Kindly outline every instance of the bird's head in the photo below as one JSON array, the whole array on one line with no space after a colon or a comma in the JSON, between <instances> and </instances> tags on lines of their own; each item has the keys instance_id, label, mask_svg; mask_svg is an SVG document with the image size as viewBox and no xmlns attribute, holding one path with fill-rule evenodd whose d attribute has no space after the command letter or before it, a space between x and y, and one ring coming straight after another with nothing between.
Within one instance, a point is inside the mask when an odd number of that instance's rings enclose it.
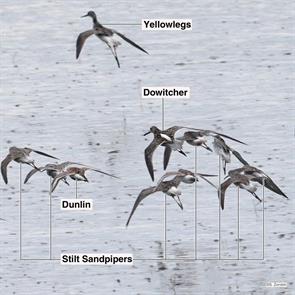
<instances>
[{"instance_id":1,"label":"bird's head","mask_svg":"<svg viewBox=\"0 0 295 295\"><path fill-rule=\"evenodd\" d=\"M91 17L92 19L96 19L96 15L94 11L88 11L88 13L80 17Z\"/></svg>"},{"instance_id":2,"label":"bird's head","mask_svg":"<svg viewBox=\"0 0 295 295\"><path fill-rule=\"evenodd\" d=\"M145 136L151 133L155 134L156 133L160 131L156 126L154 126L150 127L150 130L146 133L143 135Z\"/></svg>"}]
</instances>

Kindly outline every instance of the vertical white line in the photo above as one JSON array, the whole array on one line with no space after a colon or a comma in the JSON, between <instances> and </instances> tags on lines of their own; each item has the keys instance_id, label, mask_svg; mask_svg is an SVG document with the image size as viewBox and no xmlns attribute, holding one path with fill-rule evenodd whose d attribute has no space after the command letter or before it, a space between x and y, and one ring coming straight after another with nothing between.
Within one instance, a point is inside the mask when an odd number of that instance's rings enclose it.
<instances>
[{"instance_id":1,"label":"vertical white line","mask_svg":"<svg viewBox=\"0 0 295 295\"><path fill-rule=\"evenodd\" d=\"M263 204L262 216L262 220L263 224L262 229L263 233L262 231L262 258L264 261L265 255L265 202L264 204L265 198L264 200L265 196L265 179L263 177L263 202L262 206Z\"/></svg>"},{"instance_id":2,"label":"vertical white line","mask_svg":"<svg viewBox=\"0 0 295 295\"><path fill-rule=\"evenodd\" d=\"M167 259L167 196L165 193L164 200L164 248L163 252L164 251L163 255L165 260ZM162 130L164 130L165 126L164 127L165 119L164 121L165 115L164 104L164 100L163 96L161 100L162 110Z\"/></svg>"},{"instance_id":3,"label":"vertical white line","mask_svg":"<svg viewBox=\"0 0 295 295\"><path fill-rule=\"evenodd\" d=\"M240 191L238 186L237 191L238 200L237 209L237 216L238 220L237 225L237 249L238 247L237 255L239 261L240 259L240 214L239 210L240 206Z\"/></svg>"},{"instance_id":4,"label":"vertical white line","mask_svg":"<svg viewBox=\"0 0 295 295\"><path fill-rule=\"evenodd\" d=\"M49 259L52 259L52 196L51 192L52 184L50 176L49 179Z\"/></svg>"},{"instance_id":5,"label":"vertical white line","mask_svg":"<svg viewBox=\"0 0 295 295\"><path fill-rule=\"evenodd\" d=\"M194 255L194 259L197 260L197 236L198 232L197 229L198 223L197 206L197 181L195 181L194 191L195 195L195 205L194 203L195 210L195 217L194 215L195 221L195 238L194 249L195 247ZM197 175L197 155L198 157L197 151L197 147L195 147L195 175Z\"/></svg>"},{"instance_id":6,"label":"vertical white line","mask_svg":"<svg viewBox=\"0 0 295 295\"><path fill-rule=\"evenodd\" d=\"M219 229L219 233L218 242L219 240L218 249L219 247L218 256L219 261L221 258L221 192L220 188L221 184L221 157L219 154L219 166L218 164L219 170L218 175L219 179L218 194L219 201L218 208L219 208L218 215L219 224L218 225Z\"/></svg>"},{"instance_id":7,"label":"vertical white line","mask_svg":"<svg viewBox=\"0 0 295 295\"><path fill-rule=\"evenodd\" d=\"M22 165L20 162L19 171L19 206L19 241L19 257L21 261L22 259Z\"/></svg>"},{"instance_id":8,"label":"vertical white line","mask_svg":"<svg viewBox=\"0 0 295 295\"><path fill-rule=\"evenodd\" d=\"M77 189L78 191L77 184L77 180L75 180L75 185L76 197L77 200L78 196L78 192Z\"/></svg>"}]
</instances>

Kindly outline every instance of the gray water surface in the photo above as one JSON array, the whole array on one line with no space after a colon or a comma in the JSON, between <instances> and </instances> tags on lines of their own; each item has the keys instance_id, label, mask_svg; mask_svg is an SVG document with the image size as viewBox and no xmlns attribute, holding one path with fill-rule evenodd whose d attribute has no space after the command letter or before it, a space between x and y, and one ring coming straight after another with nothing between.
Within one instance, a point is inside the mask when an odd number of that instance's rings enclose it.
<instances>
[{"instance_id":1,"label":"gray water surface","mask_svg":"<svg viewBox=\"0 0 295 295\"><path fill-rule=\"evenodd\" d=\"M9 146L28 146L53 154L63 160L70 160L90 164L122 178L117 180L92 172L88 173L89 183L78 184L80 198L93 198L94 210L90 212L64 212L59 209L59 199L74 197L76 187L61 184L53 195L53 258L59 258L61 252L132 253L135 258L156 258L163 254L163 195L159 194L146 199L135 213L128 229L124 228L129 213L140 190L152 185L144 162L143 153L151 138L142 136L151 125L161 126L161 100L141 100L141 86L191 86L191 100L165 100L165 126L180 125L212 129L223 132L247 142L247 147L228 141L249 161L269 174L288 196L289 200L265 190L265 261L152 261L135 261L133 266L61 266L58 261L19 261L19 169L17 163L11 163L8 170L9 184L0 183L0 216L6 220L0 222L0 284L1 294L204 294L291 294L294 289L294 180L294 30L294 1L143 1L38 1L0 0L1 43L1 108L1 160L5 157ZM149 57L124 42L118 50L121 66L119 70L110 52L102 42L92 36L86 43L79 60L75 61L75 42L79 33L90 28L92 20L80 17L90 9L96 11L102 23L141 23L141 18L193 18L193 31L142 31L140 26L112 26L151 52ZM48 258L49 199L48 194L49 180L44 174L37 174L27 185L23 185L23 258ZM194 258L194 186L183 185L183 212L168 198L167 213L167 258ZM201 258L218 257L218 203L216 191L201 180L198 184L198 254ZM262 258L262 206L246 192L240 192L240 257ZM226 209L222 214L222 254L224 258L235 258L237 253L237 207L236 188L228 191ZM218 158L202 149L198 151L198 172L218 174ZM172 171L180 167L194 170L194 149L186 145L187 158L173 153L169 167ZM156 179L162 176L162 150L158 149L154 158ZM269 282L287 282L287 288L265 288ZM48 159L36 156L38 164L46 164ZM228 169L240 167L235 159ZM23 178L29 170L29 166L23 166Z\"/></svg>"}]
</instances>

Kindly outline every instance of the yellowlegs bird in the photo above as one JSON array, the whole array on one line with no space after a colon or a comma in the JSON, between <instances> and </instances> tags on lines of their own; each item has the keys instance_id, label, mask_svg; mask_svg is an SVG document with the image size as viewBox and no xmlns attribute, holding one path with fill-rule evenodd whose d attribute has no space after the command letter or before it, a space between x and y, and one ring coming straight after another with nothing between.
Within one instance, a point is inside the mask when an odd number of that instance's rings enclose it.
<instances>
[{"instance_id":1,"label":"yellowlegs bird","mask_svg":"<svg viewBox=\"0 0 295 295\"><path fill-rule=\"evenodd\" d=\"M91 17L93 21L93 28L84 32L80 33L77 39L76 46L76 58L78 59L81 51L86 40L88 38L92 35L94 35L107 44L117 62L118 67L120 68L120 65L119 60L117 54L117 47L122 44L117 40L115 38L116 35L123 39L124 40L138 49L148 54L148 52L125 36L117 31L109 28L104 27L104 26L97 21L97 17L94 11L90 11L85 15L81 17Z\"/></svg>"}]
</instances>

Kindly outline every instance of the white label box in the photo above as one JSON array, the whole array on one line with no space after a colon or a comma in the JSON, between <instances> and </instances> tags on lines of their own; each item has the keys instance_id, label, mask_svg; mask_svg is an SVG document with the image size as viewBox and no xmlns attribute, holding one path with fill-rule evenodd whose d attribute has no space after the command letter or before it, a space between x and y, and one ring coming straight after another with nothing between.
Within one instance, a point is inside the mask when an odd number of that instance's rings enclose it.
<instances>
[{"instance_id":1,"label":"white label box","mask_svg":"<svg viewBox=\"0 0 295 295\"><path fill-rule=\"evenodd\" d=\"M181 31L185 31L192 30L192 19L142 19L142 30L157 30L155 31L163 30L176 31L174 30Z\"/></svg>"},{"instance_id":2,"label":"white label box","mask_svg":"<svg viewBox=\"0 0 295 295\"><path fill-rule=\"evenodd\" d=\"M61 199L60 205L60 209L62 210L69 211L88 211L93 210L93 200L91 199L84 199L76 198L74 199Z\"/></svg>"},{"instance_id":3,"label":"white label box","mask_svg":"<svg viewBox=\"0 0 295 295\"><path fill-rule=\"evenodd\" d=\"M63 265L132 265L133 263L133 255L129 253L94 253L96 254L90 253L62 253L60 257L60 263Z\"/></svg>"},{"instance_id":4,"label":"white label box","mask_svg":"<svg viewBox=\"0 0 295 295\"><path fill-rule=\"evenodd\" d=\"M164 86L158 87L142 87L142 98L177 98L186 99L190 98L190 87L178 87L170 86L166 87Z\"/></svg>"}]
</instances>

